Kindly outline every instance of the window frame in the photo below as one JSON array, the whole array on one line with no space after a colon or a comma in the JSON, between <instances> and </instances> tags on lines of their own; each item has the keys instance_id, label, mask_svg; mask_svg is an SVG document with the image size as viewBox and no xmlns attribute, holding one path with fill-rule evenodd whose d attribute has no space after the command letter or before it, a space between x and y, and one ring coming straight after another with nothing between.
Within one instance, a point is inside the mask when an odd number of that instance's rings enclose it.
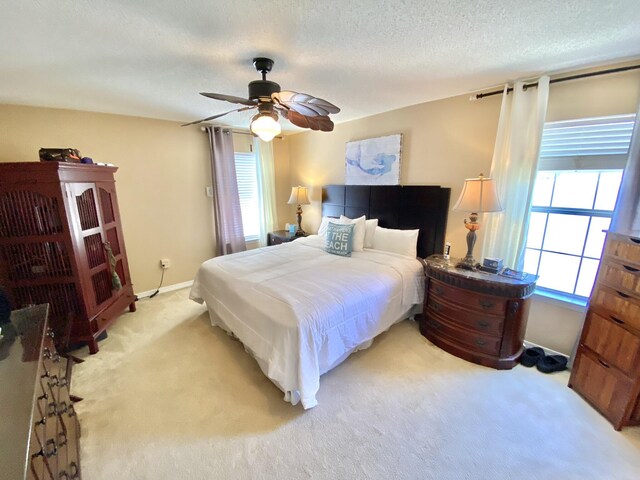
<instances>
[{"instance_id":1,"label":"window frame","mask_svg":"<svg viewBox=\"0 0 640 480\"><path fill-rule=\"evenodd\" d=\"M537 285L534 293L555 302L559 301L568 306L583 308L590 297L576 294L585 258L601 262L602 250L598 258L585 255L593 218L612 218L615 208L611 210L595 209L599 191L602 173L613 170L625 170L632 133L636 119L635 113L600 117L550 122L545 122L540 148L539 165L535 177L541 172L553 173L554 177L548 206L531 206L527 222L527 228L531 221L531 213L544 213L546 217L539 248L528 247L529 233L523 250L522 263L528 250L538 252L536 271L531 273L539 274L543 252L580 258L571 293ZM558 173L564 171L598 171L598 177L591 208L553 207L553 202ZM549 219L551 214L581 216L589 217L580 255L544 249ZM619 146L621 138L628 138L629 144Z\"/></svg>"}]
</instances>

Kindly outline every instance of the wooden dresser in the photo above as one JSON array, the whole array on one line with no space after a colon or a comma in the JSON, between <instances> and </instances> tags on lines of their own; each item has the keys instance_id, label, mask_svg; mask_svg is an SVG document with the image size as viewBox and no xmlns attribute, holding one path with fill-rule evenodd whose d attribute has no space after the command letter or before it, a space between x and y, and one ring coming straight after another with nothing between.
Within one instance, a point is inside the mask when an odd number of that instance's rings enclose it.
<instances>
[{"instance_id":1,"label":"wooden dresser","mask_svg":"<svg viewBox=\"0 0 640 480\"><path fill-rule=\"evenodd\" d=\"M581 395L612 423L617 431L627 425L640 425L640 232L619 233L608 232L597 278L590 298L586 317L568 385Z\"/></svg>"},{"instance_id":2,"label":"wooden dresser","mask_svg":"<svg viewBox=\"0 0 640 480\"><path fill-rule=\"evenodd\" d=\"M6 287L13 305L17 307L45 303L50 305L50 325L56 336L56 345L60 351L65 351L69 343L88 343L91 354L98 351L97 338L126 307L135 312L135 296L132 288L116 193L114 175L117 167L51 162L24 162L20 163L0 163L0 285ZM115 274L119 281L114 283Z\"/></svg>"},{"instance_id":3,"label":"wooden dresser","mask_svg":"<svg viewBox=\"0 0 640 480\"><path fill-rule=\"evenodd\" d=\"M2 336L0 343L0 402L2 406L2 420L0 424L0 480L68 480L81 478L79 450L80 426L75 412L73 398L69 392L73 360L60 356L56 351L53 340L55 335L47 323L48 305L40 305L12 312L10 323L2 325Z\"/></svg>"},{"instance_id":4,"label":"wooden dresser","mask_svg":"<svg viewBox=\"0 0 640 480\"><path fill-rule=\"evenodd\" d=\"M433 255L425 260L425 270L427 278L423 316L419 316L420 330L423 335L436 345L450 353L471 362L498 369L510 369L516 365L522 352L529 307L529 299L535 287L536 276L530 275L524 280L518 280L479 271L472 271L454 268L458 259L444 260L442 255Z\"/></svg>"}]
</instances>

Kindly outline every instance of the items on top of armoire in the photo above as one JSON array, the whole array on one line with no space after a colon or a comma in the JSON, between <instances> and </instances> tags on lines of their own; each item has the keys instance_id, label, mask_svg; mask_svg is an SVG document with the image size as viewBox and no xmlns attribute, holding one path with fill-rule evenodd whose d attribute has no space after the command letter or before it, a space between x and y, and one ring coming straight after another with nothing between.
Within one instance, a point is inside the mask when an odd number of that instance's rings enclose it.
<instances>
[{"instance_id":1,"label":"items on top of armoire","mask_svg":"<svg viewBox=\"0 0 640 480\"><path fill-rule=\"evenodd\" d=\"M50 303L50 324L55 333L56 347L65 352L70 344L87 343L92 354L98 351L97 339L125 308L135 311L135 297L132 287L117 199L114 176L117 167L102 166L65 162L48 161L40 162L0 163L0 285L4 285L15 308L44 303Z\"/></svg>"}]
</instances>

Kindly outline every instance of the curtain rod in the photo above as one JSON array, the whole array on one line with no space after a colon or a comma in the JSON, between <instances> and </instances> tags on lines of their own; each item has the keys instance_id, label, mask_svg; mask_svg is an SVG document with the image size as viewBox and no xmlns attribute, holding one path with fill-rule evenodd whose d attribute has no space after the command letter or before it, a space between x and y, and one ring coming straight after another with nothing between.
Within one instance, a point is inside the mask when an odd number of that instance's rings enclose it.
<instances>
[{"instance_id":1,"label":"curtain rod","mask_svg":"<svg viewBox=\"0 0 640 480\"><path fill-rule=\"evenodd\" d=\"M250 132L249 131L235 130L231 129L230 131L235 134L244 135L255 136ZM206 127L202 126L199 128L204 132L206 131ZM276 136L273 138L281 139L285 138L282 136ZM220 128L226 128L224 127L218 126L212 125L212 126Z\"/></svg>"},{"instance_id":2,"label":"curtain rod","mask_svg":"<svg viewBox=\"0 0 640 480\"><path fill-rule=\"evenodd\" d=\"M636 69L640 69L640 64L630 66L614 68L610 69L587 73L574 75L550 80L550 84L579 79L627 71ZM471 96L470 100L476 100L495 95L501 94L505 91L503 89L484 93L475 94ZM538 82L533 83L523 85L524 90L538 86ZM513 91L512 86L507 89L507 94Z\"/></svg>"}]
</instances>

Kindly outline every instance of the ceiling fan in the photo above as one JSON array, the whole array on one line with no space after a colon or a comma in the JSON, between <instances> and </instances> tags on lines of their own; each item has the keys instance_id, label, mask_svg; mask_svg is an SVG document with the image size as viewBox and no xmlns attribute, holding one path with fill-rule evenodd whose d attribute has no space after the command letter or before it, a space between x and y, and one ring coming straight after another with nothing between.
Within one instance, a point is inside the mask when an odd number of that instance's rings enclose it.
<instances>
[{"instance_id":1,"label":"ceiling fan","mask_svg":"<svg viewBox=\"0 0 640 480\"><path fill-rule=\"evenodd\" d=\"M322 131L333 131L334 125L328 115L339 113L340 109L327 101L307 94L290 91L281 91L280 85L266 79L266 75L271 71L274 63L272 59L261 57L253 58L253 64L257 71L262 74L262 80L256 80L249 83L248 88L248 99L229 95L214 93L200 93L205 97L237 104L244 105L239 108L182 125L187 126L219 118L230 113L258 109L258 113L251 119L250 131L265 141L270 141L277 135L281 133L281 128L278 122L278 113L298 127Z\"/></svg>"}]
</instances>

